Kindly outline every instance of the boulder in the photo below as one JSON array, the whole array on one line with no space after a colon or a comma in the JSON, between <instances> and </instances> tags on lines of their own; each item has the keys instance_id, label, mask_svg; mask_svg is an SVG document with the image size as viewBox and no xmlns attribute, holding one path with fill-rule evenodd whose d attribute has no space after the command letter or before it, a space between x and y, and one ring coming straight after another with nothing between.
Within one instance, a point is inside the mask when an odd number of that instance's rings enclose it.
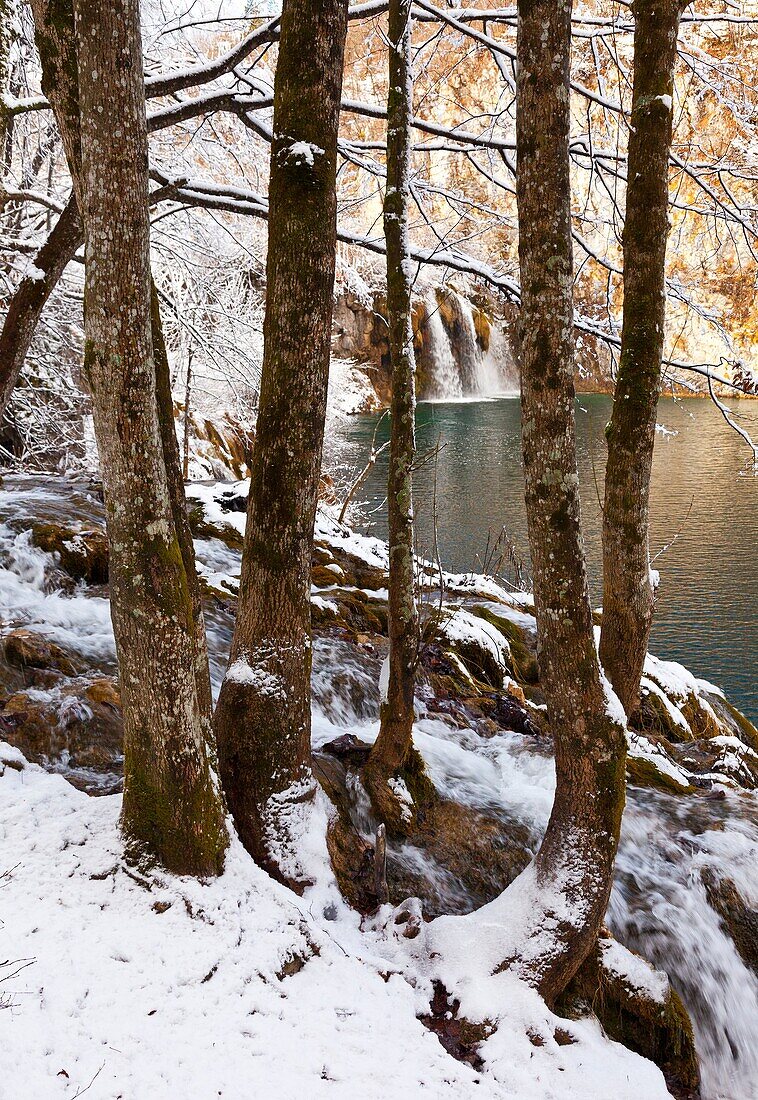
<instances>
[{"instance_id":1,"label":"boulder","mask_svg":"<svg viewBox=\"0 0 758 1100\"><path fill-rule=\"evenodd\" d=\"M691 1021L684 1005L665 974L655 970L647 961L623 947L604 930L595 951L584 962L556 1005L556 1011L570 1019L594 1014L610 1037L652 1061L662 1070L670 1093L678 1100L699 1100L700 1075Z\"/></svg>"},{"instance_id":2,"label":"boulder","mask_svg":"<svg viewBox=\"0 0 758 1100\"><path fill-rule=\"evenodd\" d=\"M67 527L51 523L35 523L32 528L31 540L33 545L56 556L62 570L75 580L95 584L105 584L108 580L108 542L104 529L83 529Z\"/></svg>"},{"instance_id":3,"label":"boulder","mask_svg":"<svg viewBox=\"0 0 758 1100\"><path fill-rule=\"evenodd\" d=\"M0 712L0 723L3 739L18 748L28 760L45 765L63 766L68 770L83 769L116 775L122 770L123 726L118 688L113 677L88 675L63 680L47 691L36 689L16 692L8 699Z\"/></svg>"},{"instance_id":4,"label":"boulder","mask_svg":"<svg viewBox=\"0 0 758 1100\"><path fill-rule=\"evenodd\" d=\"M727 877L718 875L710 868L705 867L701 873L701 877L709 903L721 919L745 965L758 975L758 911L750 906L740 894L734 882Z\"/></svg>"},{"instance_id":5,"label":"boulder","mask_svg":"<svg viewBox=\"0 0 758 1100\"><path fill-rule=\"evenodd\" d=\"M41 671L58 673L67 676L75 676L79 670L69 656L59 645L37 632L24 628L19 628L10 632L2 641L5 659L9 664L21 670L34 672ZM53 682L58 677L52 677ZM35 681L39 684L39 678Z\"/></svg>"}]
</instances>

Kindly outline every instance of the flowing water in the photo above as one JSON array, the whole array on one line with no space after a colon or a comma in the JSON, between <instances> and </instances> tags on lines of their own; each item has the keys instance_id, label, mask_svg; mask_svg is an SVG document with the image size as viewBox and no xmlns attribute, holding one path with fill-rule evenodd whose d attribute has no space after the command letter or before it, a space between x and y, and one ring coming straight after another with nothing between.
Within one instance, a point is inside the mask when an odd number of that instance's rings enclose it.
<instances>
[{"instance_id":1,"label":"flowing water","mask_svg":"<svg viewBox=\"0 0 758 1100\"><path fill-rule=\"evenodd\" d=\"M650 649L663 658L681 661L697 675L723 687L732 702L758 721L758 633L756 629L758 610L758 477L745 466L751 452L709 401L662 399L659 409L651 499L651 552L661 579ZM519 400L504 399L420 403L417 413L417 442L421 460L415 479L418 546L427 557L433 554L436 540L443 567L456 571L486 571L496 568L500 552L492 553L493 538L504 528L529 565L520 452ZM594 603L601 603L601 527L599 498L602 494L605 449L603 430L609 415L610 399L600 395L580 395L577 404L578 459L587 552ZM385 450L359 494L362 511L357 527L383 536L388 454ZM343 427L339 461L350 471L364 466L378 418L363 416L350 419ZM738 417L758 439L758 402L732 403ZM385 441L390 427L386 416L377 430L377 444Z\"/></svg>"},{"instance_id":2,"label":"flowing water","mask_svg":"<svg viewBox=\"0 0 758 1100\"><path fill-rule=\"evenodd\" d=\"M707 900L702 875L709 870L728 875L752 909L758 909L758 800L755 794L728 793L722 801L630 789L608 920L616 936L667 971L692 1014L702 1063L704 1100L751 1100L758 1095L758 978L746 967ZM106 592L81 587L68 594L50 590L45 578L51 560L29 545L29 520L103 522L102 505L86 485L61 479L6 478L0 493L0 617L4 631L20 624L41 630L100 667L113 669L114 655ZM507 731L486 738L424 712L423 703L415 737L438 788L448 797L516 819L527 828L535 848L544 829L553 798L554 772L551 758L527 737ZM317 746L347 731L371 741L377 732L379 658L367 648L327 637L314 643L314 742ZM468 504L453 494L440 498L471 531L473 515L487 515L487 499L494 490L483 462L476 474L461 460L459 471L471 494ZM465 912L473 906L458 882L414 848L394 853L428 876L434 876L439 897L452 912ZM223 673L233 623L229 611L211 609L207 626L215 687ZM238 573L239 557L214 539L197 542L198 559L209 567ZM450 554L458 544L461 565L477 544L472 534L469 547L447 518L439 537ZM501 484L517 481L518 462L510 472L500 472ZM469 459L477 437L469 430L468 447L458 443ZM448 486L456 470L447 469ZM489 458L499 451L493 442Z\"/></svg>"}]
</instances>

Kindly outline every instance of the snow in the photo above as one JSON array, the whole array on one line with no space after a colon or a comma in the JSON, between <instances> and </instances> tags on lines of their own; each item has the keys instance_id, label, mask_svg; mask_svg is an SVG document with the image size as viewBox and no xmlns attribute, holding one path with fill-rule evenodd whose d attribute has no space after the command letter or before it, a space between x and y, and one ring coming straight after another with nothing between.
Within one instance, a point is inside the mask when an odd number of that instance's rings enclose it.
<instances>
[{"instance_id":1,"label":"snow","mask_svg":"<svg viewBox=\"0 0 758 1100\"><path fill-rule=\"evenodd\" d=\"M310 869L319 879L301 899L266 876L233 838L222 878L205 882L127 869L122 862L118 795L92 799L63 780L29 764L20 771L7 768L0 779L0 844L11 872L0 895L2 958L29 961L27 968L3 985L13 1004L4 1014L0 1066L4 1095L40 1100L73 1097L91 1083L92 1098L147 1097L156 1100L275 1095L285 1100L430 1096L437 1100L475 1094L485 1100L565 1100L577 1094L588 1100L666 1098L662 1075L651 1064L604 1038L595 1023L559 1021L534 992L510 974L498 977L497 1032L483 1044L484 1073L452 1059L416 1017L427 1005L431 984L413 954L420 940L405 941L385 919L360 930L358 917L346 907L324 868L322 808L312 804ZM559 1047L552 1035L559 1024L576 1038L574 1045ZM526 1033L545 1035L545 1046L533 1047ZM0 744L0 759L18 760L18 754Z\"/></svg>"},{"instance_id":2,"label":"snow","mask_svg":"<svg viewBox=\"0 0 758 1100\"><path fill-rule=\"evenodd\" d=\"M45 271L35 266L34 262L29 262L23 272L23 277L35 282L41 282L45 280L46 276Z\"/></svg>"},{"instance_id":3,"label":"snow","mask_svg":"<svg viewBox=\"0 0 758 1100\"><path fill-rule=\"evenodd\" d=\"M612 974L622 979L632 990L636 990L663 1005L668 994L670 986L667 976L663 973L654 969L645 959L635 954L613 939L601 939L599 943L604 967Z\"/></svg>"},{"instance_id":4,"label":"snow","mask_svg":"<svg viewBox=\"0 0 758 1100\"><path fill-rule=\"evenodd\" d=\"M293 141L287 148L282 150L281 156L286 160L298 165L304 165L308 167L313 167L316 156L323 155L324 150L315 144L304 141Z\"/></svg>"},{"instance_id":5,"label":"snow","mask_svg":"<svg viewBox=\"0 0 758 1100\"><path fill-rule=\"evenodd\" d=\"M238 658L232 663L227 671L225 679L233 683L249 685L259 694L267 697L285 699L286 691L280 677L268 670L260 664L251 665L246 657L242 656Z\"/></svg>"},{"instance_id":6,"label":"snow","mask_svg":"<svg viewBox=\"0 0 758 1100\"><path fill-rule=\"evenodd\" d=\"M510 665L510 649L508 641L500 631L485 620L463 609L459 609L441 619L438 625L441 633L451 642L473 643L490 654L500 667L505 671Z\"/></svg>"},{"instance_id":7,"label":"snow","mask_svg":"<svg viewBox=\"0 0 758 1100\"><path fill-rule=\"evenodd\" d=\"M390 670L389 655L383 661L380 669L379 684L380 703L384 704L388 702L389 694Z\"/></svg>"},{"instance_id":8,"label":"snow","mask_svg":"<svg viewBox=\"0 0 758 1100\"><path fill-rule=\"evenodd\" d=\"M609 718L616 724L625 729L627 725L626 713L619 699L601 668L600 673L601 682L606 702L606 712Z\"/></svg>"}]
</instances>

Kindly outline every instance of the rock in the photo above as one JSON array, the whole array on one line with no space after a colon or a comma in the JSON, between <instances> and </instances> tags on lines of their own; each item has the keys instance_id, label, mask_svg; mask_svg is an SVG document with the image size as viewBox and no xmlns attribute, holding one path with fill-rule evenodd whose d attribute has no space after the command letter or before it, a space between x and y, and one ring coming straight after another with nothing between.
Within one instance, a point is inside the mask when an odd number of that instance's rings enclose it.
<instances>
[{"instance_id":1,"label":"rock","mask_svg":"<svg viewBox=\"0 0 758 1100\"><path fill-rule=\"evenodd\" d=\"M62 570L75 580L84 581L93 584L105 584L108 580L108 543L106 533L101 529L82 530L49 523L35 523L32 528L31 540L33 545L49 553L55 554Z\"/></svg>"},{"instance_id":2,"label":"rock","mask_svg":"<svg viewBox=\"0 0 758 1100\"><path fill-rule=\"evenodd\" d=\"M758 789L758 754L736 737L720 735L671 746L670 751L676 762L695 775L711 782L720 780L749 790Z\"/></svg>"},{"instance_id":3,"label":"rock","mask_svg":"<svg viewBox=\"0 0 758 1100\"><path fill-rule=\"evenodd\" d=\"M217 538L231 549L241 552L243 544L243 537L236 528L230 524L212 523L206 519L205 512L201 501L193 498L187 498L187 512L191 533L195 538L206 539Z\"/></svg>"},{"instance_id":4,"label":"rock","mask_svg":"<svg viewBox=\"0 0 758 1100\"><path fill-rule=\"evenodd\" d=\"M502 689L506 676L513 676L513 661L508 640L499 629L480 616L476 616L465 609L453 610L444 607L429 623L430 633L445 644L463 663L468 671L474 678L495 689Z\"/></svg>"},{"instance_id":5,"label":"rock","mask_svg":"<svg viewBox=\"0 0 758 1100\"><path fill-rule=\"evenodd\" d=\"M734 882L730 878L718 876L710 867L702 870L701 875L708 902L720 917L745 965L758 975L758 911L750 907L740 894Z\"/></svg>"},{"instance_id":6,"label":"rock","mask_svg":"<svg viewBox=\"0 0 758 1100\"><path fill-rule=\"evenodd\" d=\"M672 748L668 743L652 735L644 736L630 729L628 734L629 742L629 749L627 757L627 770L629 781L636 786L651 788L677 794L693 793L694 788L690 776L674 762L668 752Z\"/></svg>"},{"instance_id":7,"label":"rock","mask_svg":"<svg viewBox=\"0 0 758 1100\"><path fill-rule=\"evenodd\" d=\"M530 684L537 684L539 680L539 673L536 656L536 642L532 642L528 633L504 613L499 612L491 606L478 605L473 608L473 614L483 619L503 634L509 642L514 677L519 683Z\"/></svg>"},{"instance_id":8,"label":"rock","mask_svg":"<svg viewBox=\"0 0 758 1100\"><path fill-rule=\"evenodd\" d=\"M3 641L5 659L11 665L23 670L42 670L60 673L66 676L76 676L79 670L62 648L41 634L25 628L19 628L6 635Z\"/></svg>"},{"instance_id":9,"label":"rock","mask_svg":"<svg viewBox=\"0 0 758 1100\"><path fill-rule=\"evenodd\" d=\"M605 932L599 941L597 949L589 956L558 1001L555 1010L571 1019L594 1014L610 1037L652 1061L662 1070L670 1093L679 1100L699 1100L700 1076L691 1021L680 998L670 985L667 977L653 968L647 961L624 948Z\"/></svg>"},{"instance_id":10,"label":"rock","mask_svg":"<svg viewBox=\"0 0 758 1100\"><path fill-rule=\"evenodd\" d=\"M391 901L396 904L409 895L420 898L425 916L431 918L449 912L469 912L494 899L514 880L531 859L531 840L528 829L519 823L488 812L438 798L434 803L423 805L417 815L417 825L401 849L388 849L387 878Z\"/></svg>"},{"instance_id":11,"label":"rock","mask_svg":"<svg viewBox=\"0 0 758 1100\"><path fill-rule=\"evenodd\" d=\"M327 828L327 845L334 873L343 895L356 910L364 914L373 913L377 907L377 900L374 878L374 848L358 831L352 822L351 813L352 802L347 783L347 769L339 753L343 747L349 754L349 734L324 747L324 751L313 754L312 761L315 776L336 810ZM355 743L359 744L356 738L351 738Z\"/></svg>"},{"instance_id":12,"label":"rock","mask_svg":"<svg viewBox=\"0 0 758 1100\"><path fill-rule=\"evenodd\" d=\"M62 765L71 770L86 769L102 773L120 773L122 763L123 729L119 694L114 678L105 676L78 676L60 682L48 691L17 692L7 700L0 714L4 739L19 749L28 760L45 765Z\"/></svg>"}]
</instances>

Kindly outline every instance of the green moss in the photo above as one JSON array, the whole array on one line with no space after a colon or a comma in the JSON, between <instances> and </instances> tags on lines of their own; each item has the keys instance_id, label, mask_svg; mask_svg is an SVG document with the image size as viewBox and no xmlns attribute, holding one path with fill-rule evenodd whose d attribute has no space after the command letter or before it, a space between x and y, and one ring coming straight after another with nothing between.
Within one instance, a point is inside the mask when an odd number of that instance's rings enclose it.
<instances>
[{"instance_id":1,"label":"green moss","mask_svg":"<svg viewBox=\"0 0 758 1100\"><path fill-rule=\"evenodd\" d=\"M536 656L529 646L525 633L517 624L503 615L498 614L492 607L477 606L472 609L474 615L484 620L501 632L508 641L510 647L513 666L512 671L513 676L519 683L533 685L539 682L539 672Z\"/></svg>"},{"instance_id":2,"label":"green moss","mask_svg":"<svg viewBox=\"0 0 758 1100\"><path fill-rule=\"evenodd\" d=\"M627 769L630 781L637 786L656 789L675 794L684 794L693 793L695 788L690 785L681 784L677 780L658 769L651 759L635 757L630 755L627 759Z\"/></svg>"}]
</instances>

